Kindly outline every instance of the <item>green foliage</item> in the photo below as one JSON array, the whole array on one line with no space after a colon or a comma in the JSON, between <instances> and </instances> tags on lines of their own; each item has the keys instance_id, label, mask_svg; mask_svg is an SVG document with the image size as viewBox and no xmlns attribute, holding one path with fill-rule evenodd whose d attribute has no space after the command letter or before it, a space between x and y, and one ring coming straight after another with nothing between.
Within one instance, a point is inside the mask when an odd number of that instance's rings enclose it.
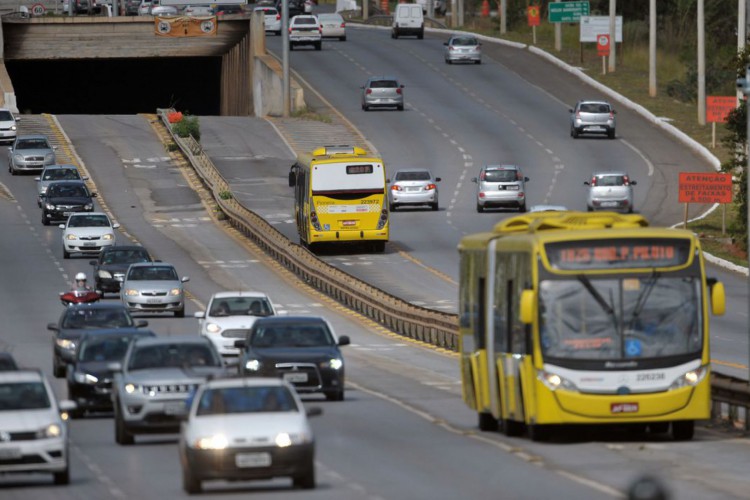
<instances>
[{"instance_id":1,"label":"green foliage","mask_svg":"<svg viewBox=\"0 0 750 500\"><path fill-rule=\"evenodd\" d=\"M224 200L229 200L233 198L231 191L226 190L219 192L219 197Z\"/></svg>"},{"instance_id":2,"label":"green foliage","mask_svg":"<svg viewBox=\"0 0 750 500\"><path fill-rule=\"evenodd\" d=\"M192 135L196 141L200 141L200 128L198 116L184 116L182 120L176 123L172 124L172 129L177 136L182 137L187 137Z\"/></svg>"}]
</instances>

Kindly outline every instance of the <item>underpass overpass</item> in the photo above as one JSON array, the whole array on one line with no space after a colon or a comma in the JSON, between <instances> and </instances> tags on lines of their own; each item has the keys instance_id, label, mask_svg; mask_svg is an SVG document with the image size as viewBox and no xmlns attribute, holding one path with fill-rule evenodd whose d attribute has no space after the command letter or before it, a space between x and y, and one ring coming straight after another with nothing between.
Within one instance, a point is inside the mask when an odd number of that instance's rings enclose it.
<instances>
[{"instance_id":1,"label":"underpass overpass","mask_svg":"<svg viewBox=\"0 0 750 500\"><path fill-rule=\"evenodd\" d=\"M154 20L151 16L125 17L49 17L29 18L7 15L2 17L0 55L0 89L4 106L23 112L74 113L105 112L94 108L105 107L108 113L125 114L152 112L155 108L174 106L194 114L253 115L252 81L253 49L265 51L264 31L255 43L251 40L251 18L244 15L227 15L219 20L216 36L180 37L156 36Z\"/></svg>"}]
</instances>

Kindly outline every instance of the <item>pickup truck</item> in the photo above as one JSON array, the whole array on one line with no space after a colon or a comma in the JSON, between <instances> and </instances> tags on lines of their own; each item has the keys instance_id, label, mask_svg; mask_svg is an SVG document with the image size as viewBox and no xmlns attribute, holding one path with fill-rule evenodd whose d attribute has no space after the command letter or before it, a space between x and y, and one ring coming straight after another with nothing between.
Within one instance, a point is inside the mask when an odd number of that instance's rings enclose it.
<instances>
[{"instance_id":1,"label":"pickup truck","mask_svg":"<svg viewBox=\"0 0 750 500\"><path fill-rule=\"evenodd\" d=\"M290 20L289 29L289 49L294 51L294 47L300 45L313 45L316 50L321 50L322 46L322 28L316 15L297 15Z\"/></svg>"}]
</instances>

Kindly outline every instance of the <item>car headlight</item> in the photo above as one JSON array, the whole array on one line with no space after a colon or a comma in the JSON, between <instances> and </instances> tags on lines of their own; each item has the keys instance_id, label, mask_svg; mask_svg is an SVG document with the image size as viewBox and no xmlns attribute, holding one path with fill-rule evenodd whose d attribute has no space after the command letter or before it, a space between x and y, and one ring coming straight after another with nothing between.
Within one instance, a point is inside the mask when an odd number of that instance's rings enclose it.
<instances>
[{"instance_id":1,"label":"car headlight","mask_svg":"<svg viewBox=\"0 0 750 500\"><path fill-rule=\"evenodd\" d=\"M48 162L54 162L55 158L55 154L53 153L47 153L45 156L45 161Z\"/></svg>"},{"instance_id":2,"label":"car headlight","mask_svg":"<svg viewBox=\"0 0 750 500\"><path fill-rule=\"evenodd\" d=\"M218 333L222 330L221 326L215 323L208 323L206 326L206 331L209 333Z\"/></svg>"},{"instance_id":3,"label":"car headlight","mask_svg":"<svg viewBox=\"0 0 750 500\"><path fill-rule=\"evenodd\" d=\"M704 379L708 372L708 366L702 366L696 369L686 372L680 376L670 385L669 389L672 390L684 387L694 387Z\"/></svg>"},{"instance_id":4,"label":"car headlight","mask_svg":"<svg viewBox=\"0 0 750 500\"><path fill-rule=\"evenodd\" d=\"M217 434L212 436L199 438L195 443L195 448L205 450L222 450L226 448L228 444L228 441L225 435L221 434Z\"/></svg>"},{"instance_id":5,"label":"car headlight","mask_svg":"<svg viewBox=\"0 0 750 500\"><path fill-rule=\"evenodd\" d=\"M56 208L56 206L55 205L50 203L46 203L45 206L46 209L49 210L55 210Z\"/></svg>"},{"instance_id":6,"label":"car headlight","mask_svg":"<svg viewBox=\"0 0 750 500\"><path fill-rule=\"evenodd\" d=\"M110 233L106 234L105 233L102 237L102 240L109 241L114 240L114 235Z\"/></svg>"},{"instance_id":7,"label":"car headlight","mask_svg":"<svg viewBox=\"0 0 750 500\"><path fill-rule=\"evenodd\" d=\"M23 155L17 154L13 156L13 160L16 162L21 162L25 161Z\"/></svg>"},{"instance_id":8,"label":"car headlight","mask_svg":"<svg viewBox=\"0 0 750 500\"><path fill-rule=\"evenodd\" d=\"M126 289L123 293L127 296L137 296L139 295L139 291L135 289Z\"/></svg>"},{"instance_id":9,"label":"car headlight","mask_svg":"<svg viewBox=\"0 0 750 500\"><path fill-rule=\"evenodd\" d=\"M310 434L304 433L295 433L291 434L283 432L276 435L274 442L277 446L282 448L287 447L294 445L298 445L311 442L312 438Z\"/></svg>"},{"instance_id":10,"label":"car headlight","mask_svg":"<svg viewBox=\"0 0 750 500\"><path fill-rule=\"evenodd\" d=\"M320 363L322 369L323 368L327 368L329 367L334 370L338 370L342 368L343 366L343 360L339 358L333 358L325 362Z\"/></svg>"},{"instance_id":11,"label":"car headlight","mask_svg":"<svg viewBox=\"0 0 750 500\"><path fill-rule=\"evenodd\" d=\"M132 394L140 390L140 386L132 383L129 383L125 384L124 389L127 394Z\"/></svg>"},{"instance_id":12,"label":"car headlight","mask_svg":"<svg viewBox=\"0 0 750 500\"><path fill-rule=\"evenodd\" d=\"M289 434L285 433L280 433L276 436L275 441L276 445L280 447L287 447L292 445L292 440Z\"/></svg>"},{"instance_id":13,"label":"car headlight","mask_svg":"<svg viewBox=\"0 0 750 500\"><path fill-rule=\"evenodd\" d=\"M12 125L10 129L13 131L16 131L17 130L17 126L16 125Z\"/></svg>"},{"instance_id":14,"label":"car headlight","mask_svg":"<svg viewBox=\"0 0 750 500\"><path fill-rule=\"evenodd\" d=\"M42 186L40 189L40 194L46 194L47 190L47 186Z\"/></svg>"},{"instance_id":15,"label":"car headlight","mask_svg":"<svg viewBox=\"0 0 750 500\"><path fill-rule=\"evenodd\" d=\"M99 277L103 279L112 279L112 274L109 272L105 270L99 270L98 273Z\"/></svg>"},{"instance_id":16,"label":"car headlight","mask_svg":"<svg viewBox=\"0 0 750 500\"><path fill-rule=\"evenodd\" d=\"M89 203L84 206L85 211L86 210L93 210L93 203Z\"/></svg>"},{"instance_id":17,"label":"car headlight","mask_svg":"<svg viewBox=\"0 0 750 500\"><path fill-rule=\"evenodd\" d=\"M553 391L554 391L560 388L571 391L578 391L578 390L574 383L563 377L557 374L543 370L539 370L537 377L546 387Z\"/></svg>"},{"instance_id":18,"label":"car headlight","mask_svg":"<svg viewBox=\"0 0 750 500\"><path fill-rule=\"evenodd\" d=\"M174 288L170 290L169 294L172 296L178 296L182 294L182 290L179 288Z\"/></svg>"},{"instance_id":19,"label":"car headlight","mask_svg":"<svg viewBox=\"0 0 750 500\"><path fill-rule=\"evenodd\" d=\"M38 439L49 438L53 438L58 437L62 435L62 428L58 423L53 423L37 431L36 436Z\"/></svg>"},{"instance_id":20,"label":"car headlight","mask_svg":"<svg viewBox=\"0 0 750 500\"><path fill-rule=\"evenodd\" d=\"M73 376L75 381L81 384L88 384L92 385L98 383L98 378L95 376L87 373L79 372L75 372Z\"/></svg>"},{"instance_id":21,"label":"car headlight","mask_svg":"<svg viewBox=\"0 0 750 500\"><path fill-rule=\"evenodd\" d=\"M56 339L56 344L63 349L71 351L73 351L76 349L76 345L75 341L67 339Z\"/></svg>"},{"instance_id":22,"label":"car headlight","mask_svg":"<svg viewBox=\"0 0 750 500\"><path fill-rule=\"evenodd\" d=\"M75 234L70 233L72 234L67 234L65 237L66 240L77 240L78 238L79 237Z\"/></svg>"},{"instance_id":23,"label":"car headlight","mask_svg":"<svg viewBox=\"0 0 750 500\"><path fill-rule=\"evenodd\" d=\"M251 360L246 361L245 365L245 369L249 371L257 371L259 370L261 365L259 360L255 359Z\"/></svg>"}]
</instances>

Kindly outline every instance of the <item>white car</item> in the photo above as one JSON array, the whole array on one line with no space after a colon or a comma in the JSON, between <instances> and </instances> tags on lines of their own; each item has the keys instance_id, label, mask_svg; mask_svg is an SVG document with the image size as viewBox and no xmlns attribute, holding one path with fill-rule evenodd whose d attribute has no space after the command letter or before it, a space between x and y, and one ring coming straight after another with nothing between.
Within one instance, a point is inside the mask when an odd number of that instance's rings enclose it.
<instances>
[{"instance_id":1,"label":"white car","mask_svg":"<svg viewBox=\"0 0 750 500\"><path fill-rule=\"evenodd\" d=\"M68 400L58 402L46 378L40 371L32 370L0 371L0 474L11 473L52 473L54 483L60 485L69 483L69 462L68 429L61 413L75 410L76 404Z\"/></svg>"},{"instance_id":2,"label":"white car","mask_svg":"<svg viewBox=\"0 0 750 500\"><path fill-rule=\"evenodd\" d=\"M176 7L169 5L161 5L160 0L151 0L151 6L149 10L149 14L153 16L175 16L179 14Z\"/></svg>"},{"instance_id":3,"label":"white car","mask_svg":"<svg viewBox=\"0 0 750 500\"><path fill-rule=\"evenodd\" d=\"M322 14L318 14L318 19L322 28L322 38L337 38L341 41L346 41L346 24L342 16L336 13L326 13Z\"/></svg>"},{"instance_id":4,"label":"white car","mask_svg":"<svg viewBox=\"0 0 750 500\"><path fill-rule=\"evenodd\" d=\"M290 20L289 27L289 49L293 51L296 46L305 45L313 45L316 50L321 50L322 46L322 29L318 20L317 16L311 15L297 15Z\"/></svg>"},{"instance_id":5,"label":"white car","mask_svg":"<svg viewBox=\"0 0 750 500\"><path fill-rule=\"evenodd\" d=\"M4 108L0 108L0 141L14 142L17 136L17 124L18 118L8 109Z\"/></svg>"},{"instance_id":6,"label":"white car","mask_svg":"<svg viewBox=\"0 0 750 500\"><path fill-rule=\"evenodd\" d=\"M271 32L278 36L282 35L281 34L281 15L275 7L269 6L265 6L261 7L257 7L253 10L263 12L264 18L264 27L266 32Z\"/></svg>"},{"instance_id":7,"label":"white car","mask_svg":"<svg viewBox=\"0 0 750 500\"><path fill-rule=\"evenodd\" d=\"M307 417L322 414L321 408L305 409L294 388L283 379L263 378L233 378L209 380L198 388L180 432L179 451L183 477L183 488L188 494L201 492L203 480L235 480L268 479L280 476L291 476L294 486L309 489L315 488L314 437Z\"/></svg>"},{"instance_id":8,"label":"white car","mask_svg":"<svg viewBox=\"0 0 750 500\"><path fill-rule=\"evenodd\" d=\"M240 291L216 292L211 298L205 311L196 312L194 316L199 319L199 334L211 340L219 353L223 356L238 356L240 350L233 345L236 339L244 339L247 333L257 318L271 316L278 314L268 296L262 292Z\"/></svg>"},{"instance_id":9,"label":"white car","mask_svg":"<svg viewBox=\"0 0 750 500\"><path fill-rule=\"evenodd\" d=\"M140 16L144 16L149 15L152 4L151 0L142 0L138 8L138 15Z\"/></svg>"},{"instance_id":10,"label":"white car","mask_svg":"<svg viewBox=\"0 0 750 500\"><path fill-rule=\"evenodd\" d=\"M106 213L99 212L89 212L85 213L74 213L69 216L67 222L58 226L62 229L63 259L69 259L72 253L93 254L98 254L102 248L114 245L116 241L115 230L121 226L117 223L112 223Z\"/></svg>"},{"instance_id":11,"label":"white car","mask_svg":"<svg viewBox=\"0 0 750 500\"><path fill-rule=\"evenodd\" d=\"M208 5L186 5L183 10L183 14L187 16L195 17L200 16L214 16L214 10Z\"/></svg>"}]
</instances>

